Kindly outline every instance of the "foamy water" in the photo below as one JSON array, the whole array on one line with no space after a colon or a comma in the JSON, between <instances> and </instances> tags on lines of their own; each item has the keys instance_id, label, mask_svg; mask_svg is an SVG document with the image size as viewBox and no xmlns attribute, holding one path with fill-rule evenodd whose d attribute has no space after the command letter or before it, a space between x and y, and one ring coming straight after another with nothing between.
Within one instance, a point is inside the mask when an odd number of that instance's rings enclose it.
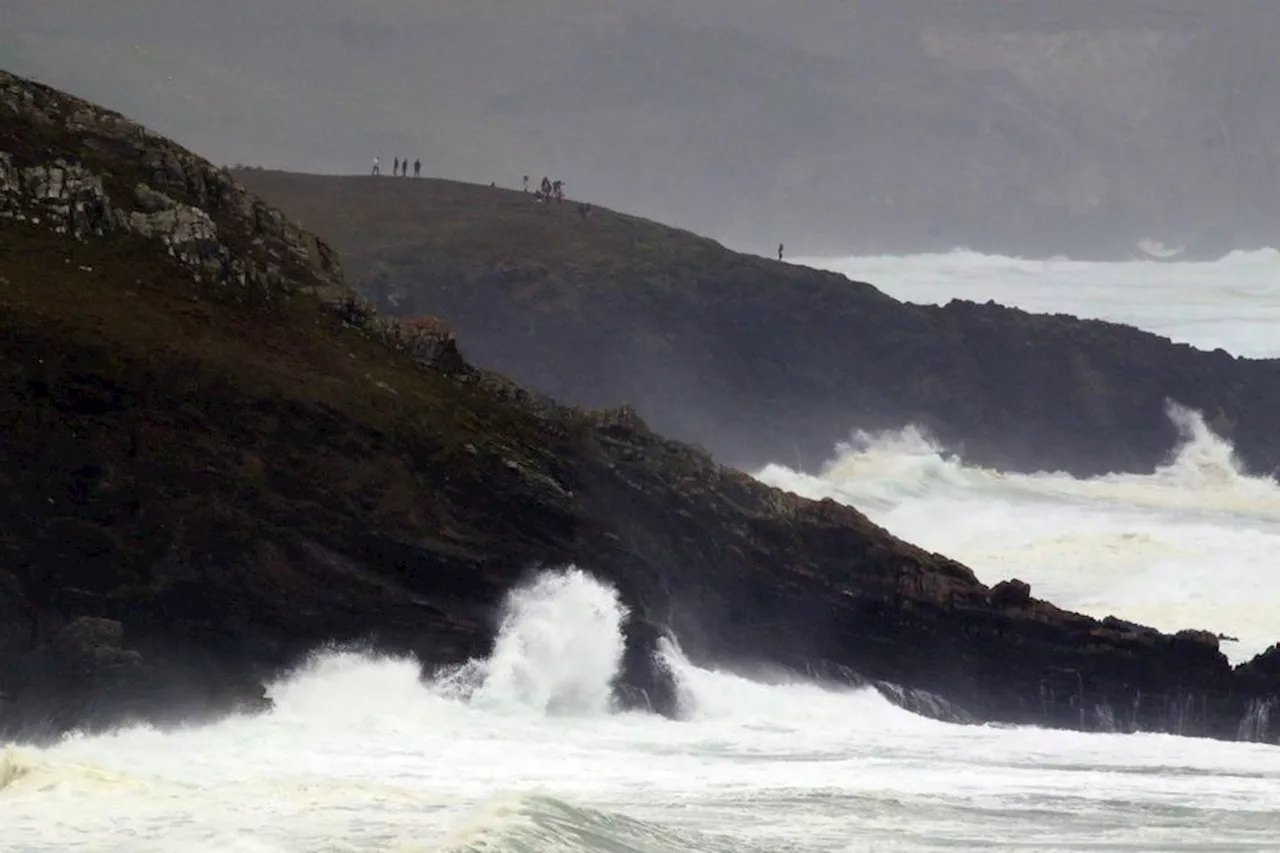
<instances>
[{"instance_id":1,"label":"foamy water","mask_svg":"<svg viewBox=\"0 0 1280 853\"><path fill-rule=\"evenodd\" d=\"M687 720L673 721L611 708L609 684L618 666L624 610L614 591L582 571L551 572L511 596L492 656L424 681L416 662L329 651L272 687L273 713L177 732L131 729L104 736L72 737L49 749L12 745L0 757L0 851L153 851L255 853L479 851L919 851L1013 849L1041 851L1280 851L1280 749L1253 744L950 725L914 717L873 692L837 690L811 684L770 685L690 665L673 645L665 652L681 686ZM1173 410L1184 440L1156 474L1077 480L1065 475L1008 475L944 457L914 429L852 439L820 473L770 467L758 476L799 492L848 501L904 537L964 560L989 582L1016 575L1065 606L1169 628L1200 627L1241 637L1223 648L1237 660L1280 638L1280 585L1272 581L1280 527L1280 488L1271 480L1241 476L1226 445L1192 412ZM1214 292L1270 310L1266 288L1240 271L1277 260L1263 253L1210 265L1060 265L1099 285L1060 293L1030 273L1011 273L1027 262L966 256L864 261L877 284L900 296L949 264L967 292L942 295L1000 299L1037 308L1030 298L1057 299L1049 308L1201 336L1192 342L1242 352L1265 345L1255 314L1223 308Z\"/></svg>"},{"instance_id":2,"label":"foamy water","mask_svg":"<svg viewBox=\"0 0 1280 853\"><path fill-rule=\"evenodd\" d=\"M965 251L902 258L893 256L838 259L804 259L797 262L842 273L856 280L869 281L896 299L923 304L944 304L954 299L996 302L1042 313L1063 313L1130 324L1205 349L1222 348L1241 357L1280 357L1280 250L1268 249L1254 252L1236 252L1216 262L1171 263L1146 260L1121 263L1093 263L1065 259L1031 260L984 255Z\"/></svg>"},{"instance_id":3,"label":"foamy water","mask_svg":"<svg viewBox=\"0 0 1280 853\"><path fill-rule=\"evenodd\" d=\"M1036 849L1221 850L1263 849L1280 818L1280 768L1274 748L1157 736L1116 736L946 725L901 712L873 691L840 691L807 684L765 686L740 677L690 666L673 646L666 651L684 693L688 719L677 722L639 713L619 714L596 703L614 673L595 666L598 646L619 643L621 611L611 590L579 572L544 574L535 588L518 592L497 651L489 661L477 662L468 699L459 695L458 675L424 683L414 662L347 652L327 652L273 687L274 712L170 734L140 728L92 738L74 737L49 750L10 747L0 760L0 849L18 851L356 851L820 851L941 850L990 845ZM572 679L564 656L585 662Z\"/></svg>"},{"instance_id":4,"label":"foamy water","mask_svg":"<svg viewBox=\"0 0 1280 853\"><path fill-rule=\"evenodd\" d=\"M1008 474L969 466L945 456L915 428L878 435L859 434L818 474L805 474L775 464L758 473L761 480L811 498L829 497L858 508L901 538L966 563L989 585L1014 576L1031 584L1033 593L1066 608L1101 618L1112 615L1168 631L1196 627L1239 639L1222 643L1222 650L1236 662L1251 658L1280 640L1280 488L1274 480L1240 474L1228 444L1212 433L1197 413L1174 408L1169 414L1183 433L1183 444L1171 453L1171 461L1151 475L1112 475L1080 481L1064 474Z\"/></svg>"}]
</instances>

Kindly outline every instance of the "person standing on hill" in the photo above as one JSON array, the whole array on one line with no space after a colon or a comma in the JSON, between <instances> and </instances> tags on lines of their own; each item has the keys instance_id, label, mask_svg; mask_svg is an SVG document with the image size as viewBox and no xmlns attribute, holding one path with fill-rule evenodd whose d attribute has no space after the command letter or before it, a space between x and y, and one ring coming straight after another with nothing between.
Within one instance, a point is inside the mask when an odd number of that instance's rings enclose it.
<instances>
[{"instance_id":1,"label":"person standing on hill","mask_svg":"<svg viewBox=\"0 0 1280 853\"><path fill-rule=\"evenodd\" d=\"M398 158L393 158L393 176L398 176L400 167L399 164L400 162Z\"/></svg>"},{"instance_id":2,"label":"person standing on hill","mask_svg":"<svg viewBox=\"0 0 1280 853\"><path fill-rule=\"evenodd\" d=\"M375 156L373 160L372 175L377 176L380 174L380 156Z\"/></svg>"},{"instance_id":3,"label":"person standing on hill","mask_svg":"<svg viewBox=\"0 0 1280 853\"><path fill-rule=\"evenodd\" d=\"M414 172L414 177L416 178L420 177L420 173L421 165L420 159L415 159L413 164Z\"/></svg>"},{"instance_id":4,"label":"person standing on hill","mask_svg":"<svg viewBox=\"0 0 1280 853\"><path fill-rule=\"evenodd\" d=\"M783 261L784 255L784 244L780 243L778 247L778 259L780 262Z\"/></svg>"}]
</instances>

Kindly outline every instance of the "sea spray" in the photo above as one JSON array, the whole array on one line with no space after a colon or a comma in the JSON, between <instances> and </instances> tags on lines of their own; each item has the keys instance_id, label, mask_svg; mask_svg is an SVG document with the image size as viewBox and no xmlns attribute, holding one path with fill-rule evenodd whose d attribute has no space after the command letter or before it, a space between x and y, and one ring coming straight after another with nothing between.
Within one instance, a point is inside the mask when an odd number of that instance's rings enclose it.
<instances>
[{"instance_id":1,"label":"sea spray","mask_svg":"<svg viewBox=\"0 0 1280 853\"><path fill-rule=\"evenodd\" d=\"M681 723L646 714L566 716L496 712L441 695L439 684L421 684L417 661L327 651L273 688L276 711L175 731L133 730L68 739L54 746L8 752L10 785L0 788L0 848L41 853L90 848L101 853L343 851L347 853L471 853L519 850L773 853L787 851L1014 849L1275 850L1280 781L1277 747L1250 743L937 724L891 707L873 691L819 691L803 684L758 684L676 660L676 673L698 710ZM1241 607L1254 607L1269 644L1275 636L1274 556L1280 548L1280 523L1265 508L1268 482L1246 477L1225 488L1200 488L1215 477L1183 477L1173 462L1156 475L1075 480L1057 475L1020 476L979 469L932 452L891 459L882 445L866 447L863 461L886 470L905 462L923 475L907 489L871 474L809 481L861 507L872 489L885 499L878 516L968 548L962 558L989 579L1024 575L1042 595L1059 588L1118 615L1151 606L1152 594L1184 594L1197 609L1176 627L1205 621L1217 603L1230 604L1228 622L1244 625ZM1240 311L1245 269L1224 261L1180 286L1183 265L1091 265L1068 287L1036 268L986 284L948 275L937 284L944 301L954 295L1019 297L1036 287L1071 313L1111 316L1120 308L1165 322L1199 309L1215 314L1227 349L1243 352L1229 337L1274 348L1280 292L1274 270L1251 278L1276 293L1270 308L1251 297ZM1266 715L1273 738L1278 711L1258 704L1242 717L1242 735L1256 735ZM875 281L891 285L918 263L894 260ZM1183 460L1217 449L1207 436L1180 450Z\"/></svg>"},{"instance_id":2,"label":"sea spray","mask_svg":"<svg viewBox=\"0 0 1280 853\"><path fill-rule=\"evenodd\" d=\"M1217 261L1172 264L1149 259L1115 264L1063 259L1035 260L986 255L969 251L901 257L822 258L796 259L798 264L836 271L858 281L868 281L892 297L912 303L942 305L957 299L994 302L1036 313L1057 313L1128 324L1207 350L1220 347L1239 357L1280 357L1280 337L1274 333L1280 318L1280 251L1271 248L1252 252L1234 252Z\"/></svg>"},{"instance_id":3,"label":"sea spray","mask_svg":"<svg viewBox=\"0 0 1280 853\"><path fill-rule=\"evenodd\" d=\"M1248 475L1236 461L1231 443L1212 430L1201 413L1171 402L1166 413L1182 438L1165 464L1149 474L1113 474L1080 480L1064 473L1013 474L967 465L962 458L946 453L916 428L873 434L855 433L817 476L774 464L756 473L763 482L815 499L831 498L855 507L904 540L965 562L989 585L1014 576L1031 583L1035 594L1062 606L1100 618L1112 615L1167 631L1195 627L1240 638L1222 649L1234 661L1246 660L1274 643L1274 615L1280 608L1280 587L1259 582L1272 574L1271 557L1280 546L1280 486L1273 478Z\"/></svg>"},{"instance_id":4,"label":"sea spray","mask_svg":"<svg viewBox=\"0 0 1280 853\"><path fill-rule=\"evenodd\" d=\"M299 668L269 686L268 694L273 701L276 715L297 720L323 718L326 724L348 722L354 726L376 724L380 726L413 724L413 718L428 715L434 703L432 693L422 684L421 665L413 657L380 655L366 649L351 648L325 648L314 653Z\"/></svg>"},{"instance_id":5,"label":"sea spray","mask_svg":"<svg viewBox=\"0 0 1280 853\"><path fill-rule=\"evenodd\" d=\"M509 710L521 709L553 714L604 714L613 709L613 684L618 674L624 650L623 625L628 614L615 589L573 566L563 571L542 572L531 583L513 590L508 596L494 648L487 659L474 661L444 673L436 682L443 695L461 696L481 707Z\"/></svg>"}]
</instances>

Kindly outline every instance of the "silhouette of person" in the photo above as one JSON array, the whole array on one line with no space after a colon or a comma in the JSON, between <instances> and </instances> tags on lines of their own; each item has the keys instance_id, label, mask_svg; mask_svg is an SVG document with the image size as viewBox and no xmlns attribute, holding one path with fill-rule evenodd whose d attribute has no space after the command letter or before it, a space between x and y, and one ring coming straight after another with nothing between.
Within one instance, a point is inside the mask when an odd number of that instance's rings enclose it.
<instances>
[{"instance_id":1,"label":"silhouette of person","mask_svg":"<svg viewBox=\"0 0 1280 853\"><path fill-rule=\"evenodd\" d=\"M526 194L528 192L529 178L527 174L523 176L523 190Z\"/></svg>"},{"instance_id":2,"label":"silhouette of person","mask_svg":"<svg viewBox=\"0 0 1280 853\"><path fill-rule=\"evenodd\" d=\"M398 176L400 168L399 164L400 162L398 158L393 158L393 176Z\"/></svg>"},{"instance_id":3,"label":"silhouette of person","mask_svg":"<svg viewBox=\"0 0 1280 853\"><path fill-rule=\"evenodd\" d=\"M409 164L407 158L402 158L401 163L401 175L407 177L408 173L408 166Z\"/></svg>"},{"instance_id":4,"label":"silhouette of person","mask_svg":"<svg viewBox=\"0 0 1280 853\"><path fill-rule=\"evenodd\" d=\"M778 260L782 262L784 255L784 244L780 243L778 247Z\"/></svg>"},{"instance_id":5,"label":"silhouette of person","mask_svg":"<svg viewBox=\"0 0 1280 853\"><path fill-rule=\"evenodd\" d=\"M415 178L420 177L421 164L419 159L415 159L413 166L414 168L414 174Z\"/></svg>"},{"instance_id":6,"label":"silhouette of person","mask_svg":"<svg viewBox=\"0 0 1280 853\"><path fill-rule=\"evenodd\" d=\"M373 160L372 175L376 176L380 174L380 156L375 156Z\"/></svg>"}]
</instances>

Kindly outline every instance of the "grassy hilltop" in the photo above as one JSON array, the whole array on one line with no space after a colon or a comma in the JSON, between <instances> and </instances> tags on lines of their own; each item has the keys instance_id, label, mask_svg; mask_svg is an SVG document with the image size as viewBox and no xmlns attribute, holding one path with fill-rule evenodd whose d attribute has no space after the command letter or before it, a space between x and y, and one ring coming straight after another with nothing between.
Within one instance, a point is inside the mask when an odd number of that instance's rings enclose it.
<instances>
[{"instance_id":1,"label":"grassy hilltop","mask_svg":"<svg viewBox=\"0 0 1280 853\"><path fill-rule=\"evenodd\" d=\"M968 461L1010 470L1067 470L1082 476L1115 471L1148 471L1166 460L1179 438L1165 411L1169 400L1200 410L1255 472L1280 467L1280 362L1237 359L1220 350L1206 353L1130 327L959 301L940 307L907 305L842 276L738 253L688 232L596 207L584 220L573 203L537 205L524 193L438 180L322 176L254 170L236 177L335 245L353 283L386 313L438 315L453 325L472 359L566 402L595 406L630 401L656 429L704 445L725 461L748 467L776 461L816 468L853 429L877 430L918 424Z\"/></svg>"}]
</instances>

